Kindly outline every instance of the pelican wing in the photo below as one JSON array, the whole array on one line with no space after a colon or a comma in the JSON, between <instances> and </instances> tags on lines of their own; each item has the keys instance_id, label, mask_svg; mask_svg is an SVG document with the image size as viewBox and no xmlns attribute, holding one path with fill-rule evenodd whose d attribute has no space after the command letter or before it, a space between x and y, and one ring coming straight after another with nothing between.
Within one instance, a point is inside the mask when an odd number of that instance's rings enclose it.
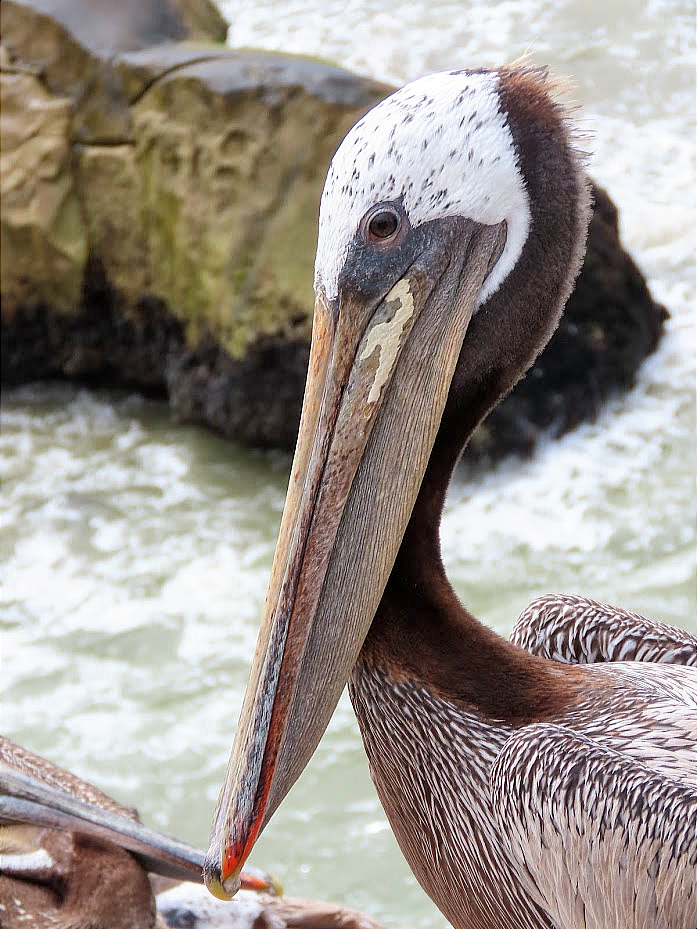
<instances>
[{"instance_id":1,"label":"pelican wing","mask_svg":"<svg viewBox=\"0 0 697 929\"><path fill-rule=\"evenodd\" d=\"M203 853L187 844L148 828L136 820L73 796L53 786L49 786L34 777L12 769L0 762L0 823L24 823L68 831L74 831L113 843L133 853L147 871L194 882L202 880Z\"/></svg>"},{"instance_id":2,"label":"pelican wing","mask_svg":"<svg viewBox=\"0 0 697 929\"><path fill-rule=\"evenodd\" d=\"M79 777L0 735L0 823L18 822L78 832L111 842L134 853L148 871L191 881L200 881L203 858L202 852L184 843L144 826L139 822L135 811L119 803Z\"/></svg>"},{"instance_id":3,"label":"pelican wing","mask_svg":"<svg viewBox=\"0 0 697 929\"><path fill-rule=\"evenodd\" d=\"M564 594L549 594L536 599L522 612L515 625L510 639L513 643L534 654L566 663L588 663L632 660L697 666L697 636L683 629L648 619L638 614L603 604L584 597Z\"/></svg>"},{"instance_id":4,"label":"pelican wing","mask_svg":"<svg viewBox=\"0 0 697 929\"><path fill-rule=\"evenodd\" d=\"M4 774L13 772L23 775L31 779L37 784L68 794L74 799L133 820L138 820L137 811L120 803L80 777L0 734L0 785Z\"/></svg>"},{"instance_id":5,"label":"pelican wing","mask_svg":"<svg viewBox=\"0 0 697 929\"><path fill-rule=\"evenodd\" d=\"M508 740L493 766L491 783L493 807L530 897L549 914L555 925L568 929L646 929L695 929L697 922L697 787L653 771L642 762L626 757L562 726L538 723L520 730Z\"/></svg>"}]
</instances>

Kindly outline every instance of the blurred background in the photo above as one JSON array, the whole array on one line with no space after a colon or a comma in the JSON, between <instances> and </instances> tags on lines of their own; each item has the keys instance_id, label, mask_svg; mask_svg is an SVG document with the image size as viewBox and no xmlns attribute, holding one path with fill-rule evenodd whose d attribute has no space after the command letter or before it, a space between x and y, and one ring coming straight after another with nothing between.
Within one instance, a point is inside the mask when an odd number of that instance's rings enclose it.
<instances>
[{"instance_id":1,"label":"blurred background","mask_svg":"<svg viewBox=\"0 0 697 929\"><path fill-rule=\"evenodd\" d=\"M243 695L285 494L290 458L279 452L248 451L201 428L174 424L166 407L134 394L55 384L3 389L0 445L2 542L2 729L7 735L82 775L140 811L145 821L204 847ZM606 404L595 420L555 441L542 440L531 460L509 459L456 480L449 496L442 537L447 565L458 592L474 613L505 635L528 600L548 590L582 593L696 631L695 533L694 100L694 4L677 0L473 0L469 2L240 2L219 4L231 26L228 43L321 57L380 81L400 84L430 71L506 63L522 55L572 78L585 129L592 133L590 172L611 194L619 208L623 241L646 275L653 295L671 311L659 349L642 365L633 391ZM445 923L409 874L374 795L351 706L345 696L315 757L259 841L252 860L279 876L289 894L344 901L392 927L440 929Z\"/></svg>"}]
</instances>

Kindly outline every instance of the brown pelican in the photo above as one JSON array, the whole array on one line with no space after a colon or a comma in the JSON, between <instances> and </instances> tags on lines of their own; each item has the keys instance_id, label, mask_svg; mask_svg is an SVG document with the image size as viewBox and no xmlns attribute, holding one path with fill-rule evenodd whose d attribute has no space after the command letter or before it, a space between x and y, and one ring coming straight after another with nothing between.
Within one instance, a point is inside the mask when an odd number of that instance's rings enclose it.
<instances>
[{"instance_id":1,"label":"brown pelican","mask_svg":"<svg viewBox=\"0 0 697 929\"><path fill-rule=\"evenodd\" d=\"M183 881L201 881L204 852L141 825L132 809L123 806L82 779L0 735L0 925L5 927L29 925L36 927L91 927L95 929L145 929L156 924L155 902L149 872ZM268 879L247 872L242 881L245 887L256 890L275 889Z\"/></svg>"},{"instance_id":2,"label":"brown pelican","mask_svg":"<svg viewBox=\"0 0 697 929\"><path fill-rule=\"evenodd\" d=\"M697 669L671 662L593 660L642 657L640 639L648 632L660 651L694 663L696 638L616 611L587 609L578 635L562 642L574 605L536 609L546 620L553 661L514 645L479 623L459 602L444 573L439 546L440 515L452 470L476 425L532 364L556 326L581 261L589 212L587 184L574 130L545 73L528 68L434 74L405 87L370 111L349 133L332 161L321 203L312 348L300 431L255 660L206 861L206 884L218 895L235 893L241 867L260 832L309 760L347 681L376 787L402 851L423 887L456 929L608 929L614 927L693 929L697 926ZM522 621L519 638L530 646L529 620ZM618 636L635 644L614 649Z\"/></svg>"}]
</instances>

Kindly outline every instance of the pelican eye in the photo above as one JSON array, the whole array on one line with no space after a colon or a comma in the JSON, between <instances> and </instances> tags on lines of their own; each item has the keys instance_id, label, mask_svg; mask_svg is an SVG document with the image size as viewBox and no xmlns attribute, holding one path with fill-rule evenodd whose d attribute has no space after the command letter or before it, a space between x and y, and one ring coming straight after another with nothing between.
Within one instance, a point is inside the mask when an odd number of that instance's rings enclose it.
<instances>
[{"instance_id":1,"label":"pelican eye","mask_svg":"<svg viewBox=\"0 0 697 929\"><path fill-rule=\"evenodd\" d=\"M399 229L400 225L400 217L394 210L388 209L383 209L373 215L368 224L367 229L369 238L373 241L383 241L394 236Z\"/></svg>"}]
</instances>

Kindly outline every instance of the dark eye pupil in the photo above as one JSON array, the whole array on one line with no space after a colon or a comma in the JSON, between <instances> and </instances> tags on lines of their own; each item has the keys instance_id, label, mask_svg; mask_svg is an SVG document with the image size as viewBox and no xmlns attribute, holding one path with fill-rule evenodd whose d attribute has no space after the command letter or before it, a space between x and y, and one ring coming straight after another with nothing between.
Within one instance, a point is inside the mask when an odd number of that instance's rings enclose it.
<instances>
[{"instance_id":1,"label":"dark eye pupil","mask_svg":"<svg viewBox=\"0 0 697 929\"><path fill-rule=\"evenodd\" d=\"M394 234L397 229L399 222L398 218L392 211L385 211L377 214L370 220L369 227L370 236L376 239L384 239L389 237Z\"/></svg>"}]
</instances>

